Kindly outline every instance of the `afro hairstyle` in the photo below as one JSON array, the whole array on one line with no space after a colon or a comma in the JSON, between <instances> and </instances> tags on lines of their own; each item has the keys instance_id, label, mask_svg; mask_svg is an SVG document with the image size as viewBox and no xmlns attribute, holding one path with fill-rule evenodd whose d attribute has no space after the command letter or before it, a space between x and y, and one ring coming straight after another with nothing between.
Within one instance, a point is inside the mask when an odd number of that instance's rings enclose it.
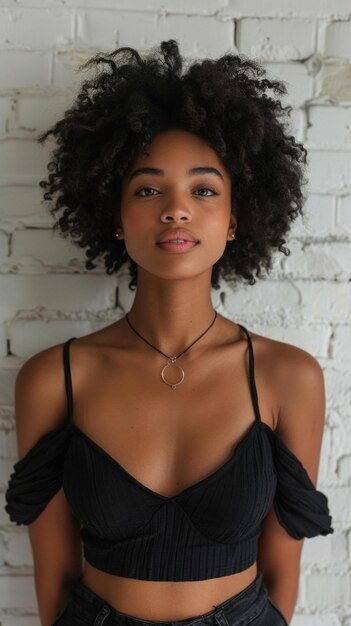
<instances>
[{"instance_id":1,"label":"afro hairstyle","mask_svg":"<svg viewBox=\"0 0 351 626\"><path fill-rule=\"evenodd\" d=\"M124 263L129 263L130 289L135 290L137 283L137 264L129 256L122 241L116 241L115 231L118 224L123 176L139 151L147 155L147 147L157 134L170 128L178 127L201 136L217 154L231 178L231 210L238 222L235 242L228 242L222 256L212 267L211 286L219 290L219 277L234 282L244 278L251 286L262 276L262 267L268 272L272 269L272 256L276 248L287 256L290 252L284 238L294 220L302 210L305 199L302 189L307 151L289 132L289 118L292 106L283 106L279 97L288 92L284 81L269 79L266 71L258 62L238 54L226 54L217 59L195 60L186 67L176 40L170 39L151 49L143 57L132 47L120 47L110 53L98 53L79 66L80 70L94 68L95 75L82 82L76 98L60 120L37 138L43 143L50 134L57 143L49 158L47 180L41 180L39 186L45 189L44 199L50 203L50 214L56 217L53 228L86 250L86 270L95 269L94 259L103 259L107 275L117 272Z\"/></svg>"}]
</instances>

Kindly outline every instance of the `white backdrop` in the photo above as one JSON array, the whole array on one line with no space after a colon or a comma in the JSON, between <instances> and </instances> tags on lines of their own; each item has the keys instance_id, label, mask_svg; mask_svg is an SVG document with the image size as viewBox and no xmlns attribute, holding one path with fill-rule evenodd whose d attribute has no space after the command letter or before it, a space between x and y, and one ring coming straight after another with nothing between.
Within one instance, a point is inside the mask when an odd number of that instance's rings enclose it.
<instances>
[{"instance_id":1,"label":"white backdrop","mask_svg":"<svg viewBox=\"0 0 351 626\"><path fill-rule=\"evenodd\" d=\"M134 296L127 288L128 277L125 270L118 276L106 277L101 266L89 274L84 267L84 253L51 231L52 220L42 204L38 181L46 175L46 165L52 144L41 146L35 141L38 133L53 123L69 105L82 78L76 66L98 50L110 50L126 44L143 51L165 39L177 38L182 54L188 57L216 57L227 52L242 52L262 62L271 73L287 81L290 92L286 100L293 104L292 129L309 150L309 192L305 219L295 222L287 243L292 253L289 258L278 252L271 278L233 289L223 283L221 292L213 291L213 302L219 311L257 333L291 343L312 353L324 369L327 397L327 417L317 486L327 494L333 518L334 534L304 541L298 602L291 626L351 626L351 505L351 355L351 245L351 17L349 0L206 0L47 0L0 1L0 427L1 431L0 572L0 621L3 626L38 626L31 553L26 529L10 524L4 509L4 490L17 453L14 429L14 380L19 367L33 353L71 337L86 334L124 315ZM119 298L116 306L116 284L119 288Z\"/></svg>"}]
</instances>

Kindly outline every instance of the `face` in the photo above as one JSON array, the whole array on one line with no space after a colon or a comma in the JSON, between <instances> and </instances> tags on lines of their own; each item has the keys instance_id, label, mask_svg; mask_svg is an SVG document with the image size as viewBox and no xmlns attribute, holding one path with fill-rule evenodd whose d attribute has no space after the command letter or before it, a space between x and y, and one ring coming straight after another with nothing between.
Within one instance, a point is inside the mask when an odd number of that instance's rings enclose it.
<instances>
[{"instance_id":1,"label":"face","mask_svg":"<svg viewBox=\"0 0 351 626\"><path fill-rule=\"evenodd\" d=\"M138 283L140 274L144 271L164 279L185 279L207 271L210 279L213 264L222 256L227 242L233 241L232 235L236 229L236 218L231 213L231 179L216 153L202 138L182 129L170 129L157 135L148 148L149 155L138 154L123 177L119 225L117 229L129 255L138 264ZM198 242L166 246L158 243L165 234L170 239L194 239ZM178 235L177 228L187 231ZM147 171L137 171L147 167ZM167 235L169 229L175 230Z\"/></svg>"}]
</instances>

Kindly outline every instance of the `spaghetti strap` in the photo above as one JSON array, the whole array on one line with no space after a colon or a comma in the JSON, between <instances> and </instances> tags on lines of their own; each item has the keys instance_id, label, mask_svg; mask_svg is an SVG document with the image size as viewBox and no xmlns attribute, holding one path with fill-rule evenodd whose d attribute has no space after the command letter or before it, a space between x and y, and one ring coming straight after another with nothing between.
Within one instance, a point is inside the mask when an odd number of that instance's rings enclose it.
<instances>
[{"instance_id":1,"label":"spaghetti strap","mask_svg":"<svg viewBox=\"0 0 351 626\"><path fill-rule=\"evenodd\" d=\"M71 423L73 419L73 394L72 385L70 364L69 353L69 347L72 340L77 337L72 337L66 341L63 345L63 357L64 367L65 387L67 399L67 414L69 422Z\"/></svg>"},{"instance_id":2,"label":"spaghetti strap","mask_svg":"<svg viewBox=\"0 0 351 626\"><path fill-rule=\"evenodd\" d=\"M254 373L254 353L251 339L249 333L246 328L242 324L238 324L240 328L244 331L247 337L248 342L249 356L249 379L251 396L256 418L258 421L262 421L259 409L257 392Z\"/></svg>"}]
</instances>

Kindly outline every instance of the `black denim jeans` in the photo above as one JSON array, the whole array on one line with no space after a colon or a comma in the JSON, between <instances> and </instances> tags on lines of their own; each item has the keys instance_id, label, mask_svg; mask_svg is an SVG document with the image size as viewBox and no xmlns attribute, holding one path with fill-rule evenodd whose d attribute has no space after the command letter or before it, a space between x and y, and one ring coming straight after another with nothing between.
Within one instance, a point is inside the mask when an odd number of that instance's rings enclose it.
<instances>
[{"instance_id":1,"label":"black denim jeans","mask_svg":"<svg viewBox=\"0 0 351 626\"><path fill-rule=\"evenodd\" d=\"M90 589L78 581L71 590L66 606L56 618L52 626L248 626L288 626L287 622L281 612L269 597L267 589L263 581L260 571L253 582L242 591L226 600L207 613L190 617L182 620L165 621L140 619L128 614L120 612L112 607Z\"/></svg>"}]
</instances>

